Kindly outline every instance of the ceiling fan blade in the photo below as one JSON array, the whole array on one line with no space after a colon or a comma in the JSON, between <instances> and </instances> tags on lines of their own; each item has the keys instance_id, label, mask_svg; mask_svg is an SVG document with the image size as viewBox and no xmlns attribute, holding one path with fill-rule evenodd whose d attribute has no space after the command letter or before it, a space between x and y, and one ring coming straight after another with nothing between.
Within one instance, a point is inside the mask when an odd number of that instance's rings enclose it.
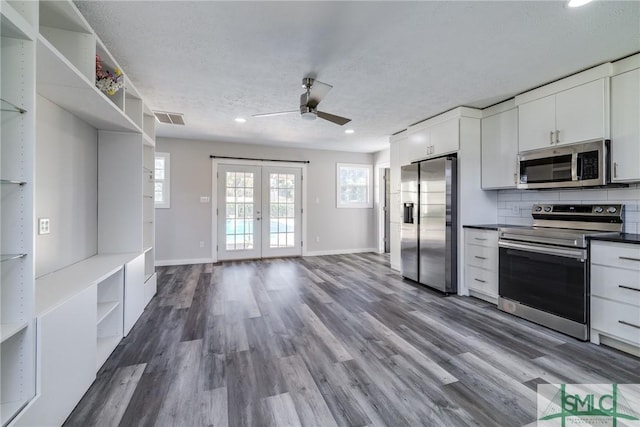
<instances>
[{"instance_id":1,"label":"ceiling fan blade","mask_svg":"<svg viewBox=\"0 0 640 427\"><path fill-rule=\"evenodd\" d=\"M346 118L339 116L327 113L321 111L317 111L317 116L321 118L329 121L339 125L341 126L351 121L351 119Z\"/></svg>"},{"instance_id":2,"label":"ceiling fan blade","mask_svg":"<svg viewBox=\"0 0 640 427\"><path fill-rule=\"evenodd\" d=\"M331 90L333 86L316 80L314 80L310 89L310 94L309 99L314 101L316 107L320 102L327 94Z\"/></svg>"},{"instance_id":3,"label":"ceiling fan blade","mask_svg":"<svg viewBox=\"0 0 640 427\"><path fill-rule=\"evenodd\" d=\"M257 114L251 116L253 117L268 117L282 115L293 113L300 113L300 110L290 110L292 111L286 111L269 113Z\"/></svg>"}]
</instances>

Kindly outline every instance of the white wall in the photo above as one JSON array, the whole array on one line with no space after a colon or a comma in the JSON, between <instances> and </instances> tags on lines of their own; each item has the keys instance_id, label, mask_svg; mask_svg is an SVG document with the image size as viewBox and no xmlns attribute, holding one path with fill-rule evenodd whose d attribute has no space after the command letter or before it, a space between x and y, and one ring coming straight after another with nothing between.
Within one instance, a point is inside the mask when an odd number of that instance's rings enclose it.
<instances>
[{"instance_id":1,"label":"white wall","mask_svg":"<svg viewBox=\"0 0 640 427\"><path fill-rule=\"evenodd\" d=\"M640 233L640 184L633 184L626 188L561 190L552 191L546 190L542 191L528 190L499 190L498 195L498 222L506 224L527 225L532 225L531 209L533 204L547 203L554 204L583 204L612 203L625 205L623 217L624 225L623 231L629 233Z\"/></svg>"},{"instance_id":2,"label":"white wall","mask_svg":"<svg viewBox=\"0 0 640 427\"><path fill-rule=\"evenodd\" d=\"M211 196L212 175L212 161L210 155L293 160L308 160L306 181L307 191L307 239L304 243L308 255L369 250L375 250L377 238L374 209L336 209L336 162L373 164L373 155L369 154L260 146L256 145L158 138L155 151L171 153L171 209L156 209L156 257L158 265L181 262L204 262L212 257L211 226L211 204L200 203L199 196ZM204 248L199 247L199 241L204 241Z\"/></svg>"},{"instance_id":3,"label":"white wall","mask_svg":"<svg viewBox=\"0 0 640 427\"><path fill-rule=\"evenodd\" d=\"M36 218L50 218L51 233L46 235L36 235L36 277L43 275L84 259L97 253L97 130L45 98L38 96L37 100L36 141Z\"/></svg>"}]
</instances>

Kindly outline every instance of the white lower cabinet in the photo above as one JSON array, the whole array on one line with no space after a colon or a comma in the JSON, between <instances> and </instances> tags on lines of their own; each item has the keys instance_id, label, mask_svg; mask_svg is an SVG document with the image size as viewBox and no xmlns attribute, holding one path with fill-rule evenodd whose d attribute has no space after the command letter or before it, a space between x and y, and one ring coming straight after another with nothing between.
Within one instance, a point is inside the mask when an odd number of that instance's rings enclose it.
<instances>
[{"instance_id":1,"label":"white lower cabinet","mask_svg":"<svg viewBox=\"0 0 640 427\"><path fill-rule=\"evenodd\" d=\"M157 291L157 273L154 273L151 277L146 280L144 284L144 306L148 305L151 300L155 295Z\"/></svg>"},{"instance_id":2,"label":"white lower cabinet","mask_svg":"<svg viewBox=\"0 0 640 427\"><path fill-rule=\"evenodd\" d=\"M464 267L464 271L465 283L470 295L492 303L497 305L498 291L498 232L495 230L483 230L479 229L465 228Z\"/></svg>"},{"instance_id":3,"label":"white lower cabinet","mask_svg":"<svg viewBox=\"0 0 640 427\"><path fill-rule=\"evenodd\" d=\"M591 242L591 342L597 344L605 344L636 355L640 356L640 245L611 242L598 242Z\"/></svg>"},{"instance_id":4,"label":"white lower cabinet","mask_svg":"<svg viewBox=\"0 0 640 427\"><path fill-rule=\"evenodd\" d=\"M124 336L128 334L142 313L146 305L144 279L145 271L145 256L142 254L125 264L124 300Z\"/></svg>"},{"instance_id":5,"label":"white lower cabinet","mask_svg":"<svg viewBox=\"0 0 640 427\"><path fill-rule=\"evenodd\" d=\"M97 286L94 284L37 318L38 375L37 394L35 399L22 416L17 420L16 425L33 426L48 426L61 425L96 378L96 352Z\"/></svg>"}]
</instances>

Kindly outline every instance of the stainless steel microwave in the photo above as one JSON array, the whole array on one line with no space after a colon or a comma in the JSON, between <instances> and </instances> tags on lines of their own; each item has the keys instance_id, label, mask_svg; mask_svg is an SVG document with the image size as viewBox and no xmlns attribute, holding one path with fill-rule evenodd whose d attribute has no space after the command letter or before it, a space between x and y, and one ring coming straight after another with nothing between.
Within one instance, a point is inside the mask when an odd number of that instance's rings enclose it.
<instances>
[{"instance_id":1,"label":"stainless steel microwave","mask_svg":"<svg viewBox=\"0 0 640 427\"><path fill-rule=\"evenodd\" d=\"M601 186L609 184L609 156L610 140L597 140L580 143L521 152L518 156L518 169L519 177L517 185L517 189L533 189Z\"/></svg>"}]
</instances>

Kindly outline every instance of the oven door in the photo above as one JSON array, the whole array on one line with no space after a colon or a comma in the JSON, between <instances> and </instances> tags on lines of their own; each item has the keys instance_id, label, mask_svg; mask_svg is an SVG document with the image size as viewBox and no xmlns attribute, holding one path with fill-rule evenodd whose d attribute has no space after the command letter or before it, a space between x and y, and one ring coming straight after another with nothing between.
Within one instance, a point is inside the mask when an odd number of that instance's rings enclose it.
<instances>
[{"instance_id":1,"label":"oven door","mask_svg":"<svg viewBox=\"0 0 640 427\"><path fill-rule=\"evenodd\" d=\"M530 243L500 240L499 245L499 295L532 308L583 324L587 324L588 302L586 250L582 249L566 248Z\"/></svg>"}]
</instances>

